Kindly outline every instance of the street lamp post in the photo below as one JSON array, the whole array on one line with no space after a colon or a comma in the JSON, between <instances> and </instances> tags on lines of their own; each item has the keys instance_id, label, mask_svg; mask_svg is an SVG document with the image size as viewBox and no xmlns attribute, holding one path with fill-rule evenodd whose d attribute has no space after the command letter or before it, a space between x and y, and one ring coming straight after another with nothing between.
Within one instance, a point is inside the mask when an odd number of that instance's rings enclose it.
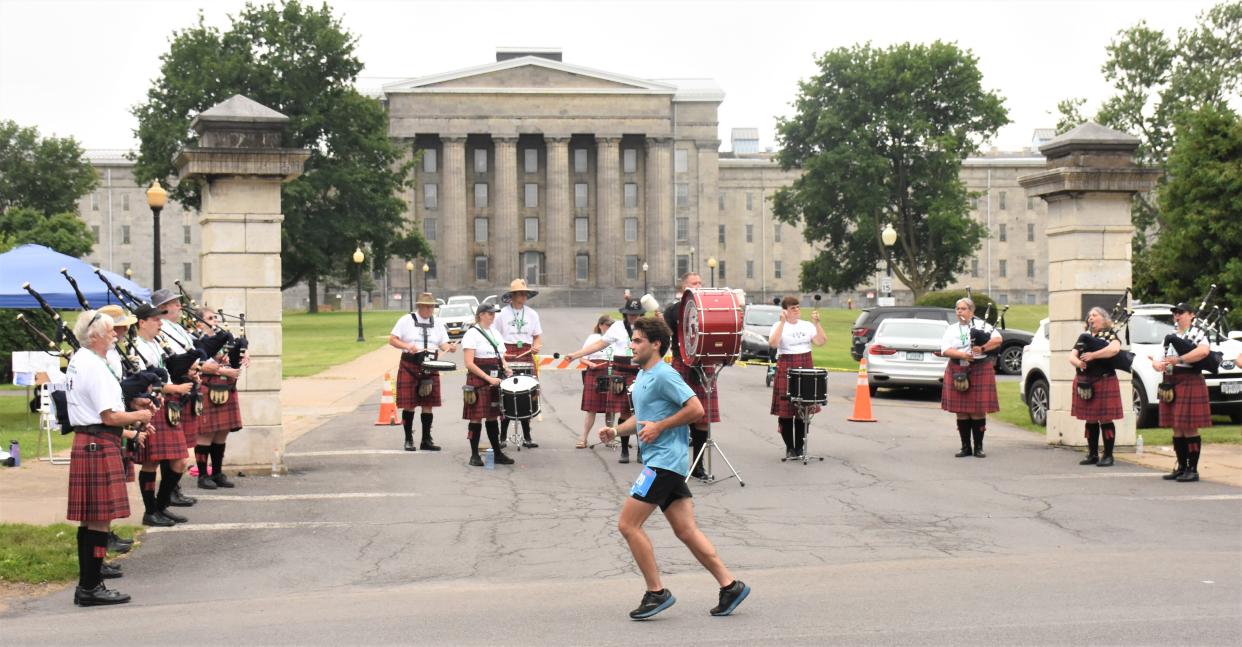
<instances>
[{"instance_id":1,"label":"street lamp post","mask_svg":"<svg viewBox=\"0 0 1242 647\"><path fill-rule=\"evenodd\" d=\"M132 280L133 274L133 269L131 268L126 268L125 272L124 273L127 279Z\"/></svg>"},{"instance_id":2,"label":"street lamp post","mask_svg":"<svg viewBox=\"0 0 1242 647\"><path fill-rule=\"evenodd\" d=\"M891 298L893 296L892 287L892 282L891 249L899 236L891 223L887 223L881 235L883 244L885 248L886 268L886 275L888 278L888 285L887 296Z\"/></svg>"},{"instance_id":3,"label":"street lamp post","mask_svg":"<svg viewBox=\"0 0 1242 647\"><path fill-rule=\"evenodd\" d=\"M695 261L696 248L692 246L689 249L689 264L688 271L694 272L697 271L697 265Z\"/></svg>"},{"instance_id":4,"label":"street lamp post","mask_svg":"<svg viewBox=\"0 0 1242 647\"><path fill-rule=\"evenodd\" d=\"M424 287L423 291L426 292L428 291L428 276L430 269L429 263L424 262L421 269L422 269L424 280Z\"/></svg>"},{"instance_id":5,"label":"street lamp post","mask_svg":"<svg viewBox=\"0 0 1242 647\"><path fill-rule=\"evenodd\" d=\"M707 259L707 264L711 272L711 287L714 288L715 284L716 270L718 263L714 256Z\"/></svg>"},{"instance_id":6,"label":"street lamp post","mask_svg":"<svg viewBox=\"0 0 1242 647\"><path fill-rule=\"evenodd\" d=\"M648 280L648 273L649 267L648 263L644 261L641 267L643 273L644 287L644 295L649 293Z\"/></svg>"},{"instance_id":7,"label":"street lamp post","mask_svg":"<svg viewBox=\"0 0 1242 647\"><path fill-rule=\"evenodd\" d=\"M166 204L167 192L159 184L157 180L153 180L150 186L146 192L148 205L153 214L153 281L152 288L157 290L161 288L161 259L160 244L161 240L160 229L160 213Z\"/></svg>"},{"instance_id":8,"label":"street lamp post","mask_svg":"<svg viewBox=\"0 0 1242 647\"><path fill-rule=\"evenodd\" d=\"M408 306L411 313L414 309L413 286L413 275L414 265L412 261L407 261L405 266L409 275L408 290L409 301Z\"/></svg>"},{"instance_id":9,"label":"street lamp post","mask_svg":"<svg viewBox=\"0 0 1242 647\"><path fill-rule=\"evenodd\" d=\"M361 285L361 277L362 265L365 259L365 255L358 246L353 254L352 259L356 265L357 277L357 292L356 296L358 329L357 342L365 342L363 331L361 295L362 294Z\"/></svg>"}]
</instances>

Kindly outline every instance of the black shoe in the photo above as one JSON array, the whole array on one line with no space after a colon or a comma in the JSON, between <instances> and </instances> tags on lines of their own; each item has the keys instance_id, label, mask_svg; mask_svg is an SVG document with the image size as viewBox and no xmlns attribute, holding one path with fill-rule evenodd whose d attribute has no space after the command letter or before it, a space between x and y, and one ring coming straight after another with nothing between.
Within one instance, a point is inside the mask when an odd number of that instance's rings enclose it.
<instances>
[{"instance_id":1,"label":"black shoe","mask_svg":"<svg viewBox=\"0 0 1242 647\"><path fill-rule=\"evenodd\" d=\"M1199 480L1199 476L1196 469L1188 469L1180 475L1176 480L1179 482L1194 482Z\"/></svg>"},{"instance_id":2,"label":"black shoe","mask_svg":"<svg viewBox=\"0 0 1242 647\"><path fill-rule=\"evenodd\" d=\"M412 452L417 450L416 449L415 445L412 439L407 439L404 443L404 450Z\"/></svg>"},{"instance_id":3,"label":"black shoe","mask_svg":"<svg viewBox=\"0 0 1242 647\"><path fill-rule=\"evenodd\" d=\"M708 611L713 616L726 616L731 614L742 601L746 599L750 592L750 587L739 580L735 580L731 585L720 590L719 601L717 606Z\"/></svg>"},{"instance_id":4,"label":"black shoe","mask_svg":"<svg viewBox=\"0 0 1242 647\"><path fill-rule=\"evenodd\" d=\"M221 471L214 474L210 477L219 488L234 488L235 484L227 478L224 472Z\"/></svg>"},{"instance_id":5,"label":"black shoe","mask_svg":"<svg viewBox=\"0 0 1242 647\"><path fill-rule=\"evenodd\" d=\"M690 476L697 479L706 479L707 475L704 469L700 466L692 470Z\"/></svg>"},{"instance_id":6,"label":"black shoe","mask_svg":"<svg viewBox=\"0 0 1242 647\"><path fill-rule=\"evenodd\" d=\"M630 612L629 615L632 619L641 620L652 617L673 605L677 600L666 587L660 592L647 591L644 595L639 606Z\"/></svg>"},{"instance_id":7,"label":"black shoe","mask_svg":"<svg viewBox=\"0 0 1242 647\"><path fill-rule=\"evenodd\" d=\"M496 449L502 449L507 448L508 445L506 441L502 440L500 440L498 446Z\"/></svg>"},{"instance_id":8,"label":"black shoe","mask_svg":"<svg viewBox=\"0 0 1242 647\"><path fill-rule=\"evenodd\" d=\"M125 540L120 538L114 533L110 531L109 533L108 544L107 548L109 552L114 552L120 554L124 554L130 551L133 544L133 540Z\"/></svg>"},{"instance_id":9,"label":"black shoe","mask_svg":"<svg viewBox=\"0 0 1242 647\"><path fill-rule=\"evenodd\" d=\"M515 463L514 459L510 458L502 452L498 451L494 451L494 463L500 465L510 465Z\"/></svg>"},{"instance_id":10,"label":"black shoe","mask_svg":"<svg viewBox=\"0 0 1242 647\"><path fill-rule=\"evenodd\" d=\"M468 465L478 467L483 467L484 463L480 456L476 455L472 455L469 460Z\"/></svg>"},{"instance_id":11,"label":"black shoe","mask_svg":"<svg viewBox=\"0 0 1242 647\"><path fill-rule=\"evenodd\" d=\"M123 576L122 569L119 564L105 562L101 565L100 574L101 578L108 579L119 578Z\"/></svg>"},{"instance_id":12,"label":"black shoe","mask_svg":"<svg viewBox=\"0 0 1242 647\"><path fill-rule=\"evenodd\" d=\"M1079 462L1079 465L1094 465L1099 463L1101 458L1096 454L1091 454Z\"/></svg>"},{"instance_id":13,"label":"black shoe","mask_svg":"<svg viewBox=\"0 0 1242 647\"><path fill-rule=\"evenodd\" d=\"M101 582L98 586L90 590L83 589L82 587L76 587L74 595L74 604L81 606L111 605L127 603L131 600L131 596L119 592L107 589Z\"/></svg>"},{"instance_id":14,"label":"black shoe","mask_svg":"<svg viewBox=\"0 0 1242 647\"><path fill-rule=\"evenodd\" d=\"M1167 480L1178 480L1182 476L1185 471L1185 469L1181 467L1177 467L1171 472L1162 476L1162 479Z\"/></svg>"},{"instance_id":15,"label":"black shoe","mask_svg":"<svg viewBox=\"0 0 1242 647\"><path fill-rule=\"evenodd\" d=\"M958 457L970 457L974 455L973 450L969 447L962 447L960 451L953 456Z\"/></svg>"},{"instance_id":16,"label":"black shoe","mask_svg":"<svg viewBox=\"0 0 1242 647\"><path fill-rule=\"evenodd\" d=\"M1110 455L1106 455L1097 462L1097 467L1107 467L1115 465L1114 457Z\"/></svg>"},{"instance_id":17,"label":"black shoe","mask_svg":"<svg viewBox=\"0 0 1242 647\"><path fill-rule=\"evenodd\" d=\"M142 523L147 526L166 527L174 526L176 522L162 514L158 512L144 513Z\"/></svg>"},{"instance_id":18,"label":"black shoe","mask_svg":"<svg viewBox=\"0 0 1242 647\"><path fill-rule=\"evenodd\" d=\"M427 451L441 451L441 447L429 441L424 441L420 443L419 449Z\"/></svg>"},{"instance_id":19,"label":"black shoe","mask_svg":"<svg viewBox=\"0 0 1242 647\"><path fill-rule=\"evenodd\" d=\"M786 451L785 458L788 459L792 459L797 457L797 454L791 449L787 449Z\"/></svg>"},{"instance_id":20,"label":"black shoe","mask_svg":"<svg viewBox=\"0 0 1242 647\"><path fill-rule=\"evenodd\" d=\"M171 493L169 500L169 505L177 507L191 507L198 501L195 498L183 495L179 487Z\"/></svg>"},{"instance_id":21,"label":"black shoe","mask_svg":"<svg viewBox=\"0 0 1242 647\"><path fill-rule=\"evenodd\" d=\"M618 462L622 464L626 464L630 463L630 456L628 450L623 449L620 455L619 461Z\"/></svg>"},{"instance_id":22,"label":"black shoe","mask_svg":"<svg viewBox=\"0 0 1242 647\"><path fill-rule=\"evenodd\" d=\"M167 509L165 509L158 512L165 518L177 523L185 523L189 520L187 518L178 514L172 512Z\"/></svg>"},{"instance_id":23,"label":"black shoe","mask_svg":"<svg viewBox=\"0 0 1242 647\"><path fill-rule=\"evenodd\" d=\"M525 448L535 448L539 447L539 445L530 440L525 440L520 444Z\"/></svg>"},{"instance_id":24,"label":"black shoe","mask_svg":"<svg viewBox=\"0 0 1242 647\"><path fill-rule=\"evenodd\" d=\"M979 449L975 449L973 455L975 457L982 458L986 458L986 454L981 448Z\"/></svg>"},{"instance_id":25,"label":"black shoe","mask_svg":"<svg viewBox=\"0 0 1242 647\"><path fill-rule=\"evenodd\" d=\"M211 477L205 476L200 476L197 480L197 484L198 488L208 490L214 490L219 487L215 481Z\"/></svg>"}]
</instances>

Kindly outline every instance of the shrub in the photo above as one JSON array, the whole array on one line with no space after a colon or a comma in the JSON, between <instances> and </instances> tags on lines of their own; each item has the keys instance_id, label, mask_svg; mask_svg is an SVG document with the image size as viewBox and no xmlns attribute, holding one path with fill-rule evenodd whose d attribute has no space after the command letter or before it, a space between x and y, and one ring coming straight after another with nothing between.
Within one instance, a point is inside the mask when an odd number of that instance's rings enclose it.
<instances>
[{"instance_id":1,"label":"shrub","mask_svg":"<svg viewBox=\"0 0 1242 647\"><path fill-rule=\"evenodd\" d=\"M953 309L958 300L967 296L965 290L945 290L926 293L916 301L916 305L930 307L941 307ZM982 318L991 306L991 312L986 319L989 323L995 325L999 315L999 308L992 299L985 294L976 292L969 297L974 301L976 308L976 316Z\"/></svg>"}]
</instances>

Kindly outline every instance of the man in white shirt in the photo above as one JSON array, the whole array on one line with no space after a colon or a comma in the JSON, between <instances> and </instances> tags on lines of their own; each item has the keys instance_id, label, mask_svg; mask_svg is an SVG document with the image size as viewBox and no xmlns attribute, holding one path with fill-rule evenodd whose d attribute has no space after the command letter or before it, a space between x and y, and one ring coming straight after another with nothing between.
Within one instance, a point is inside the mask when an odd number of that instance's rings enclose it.
<instances>
[{"instance_id":1,"label":"man in white shirt","mask_svg":"<svg viewBox=\"0 0 1242 647\"><path fill-rule=\"evenodd\" d=\"M415 409L421 407L421 440L419 448L428 451L440 451L441 447L433 443L431 431L434 418L433 409L442 405L439 371L424 367L424 361L437 359L436 351L453 352L457 347L451 342L443 322L436 322L433 315L436 303L432 292L422 292L415 303L416 312L400 317L390 333L389 344L403 351L398 372L396 404L402 411L405 451L415 451L412 428Z\"/></svg>"},{"instance_id":2,"label":"man in white shirt","mask_svg":"<svg viewBox=\"0 0 1242 647\"><path fill-rule=\"evenodd\" d=\"M523 362L534 364L536 373L538 368L537 357L542 347L542 330L538 314L534 309L527 306L527 301L537 295L537 291L531 290L523 279L513 279L508 290L501 298L507 303L496 316L492 327L505 345L505 358L508 363ZM533 448L539 446L531 440L530 420L521 420L523 435L522 447ZM502 418L501 427L502 446L507 433L509 422L508 418Z\"/></svg>"}]
</instances>

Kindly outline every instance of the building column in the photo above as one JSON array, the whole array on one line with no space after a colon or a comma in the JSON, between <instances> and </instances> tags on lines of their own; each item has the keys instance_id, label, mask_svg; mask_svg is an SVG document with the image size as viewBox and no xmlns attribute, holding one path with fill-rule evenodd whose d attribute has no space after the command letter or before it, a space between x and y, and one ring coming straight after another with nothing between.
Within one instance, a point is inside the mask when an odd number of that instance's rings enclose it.
<instances>
[{"instance_id":1,"label":"building column","mask_svg":"<svg viewBox=\"0 0 1242 647\"><path fill-rule=\"evenodd\" d=\"M572 229L569 186L568 137L545 137L547 154L547 240L545 256L546 282L548 286L566 286L570 285L573 258L570 252L572 248L570 234Z\"/></svg>"},{"instance_id":2,"label":"building column","mask_svg":"<svg viewBox=\"0 0 1242 647\"><path fill-rule=\"evenodd\" d=\"M473 267L467 268L467 231L465 169L465 148L466 138L462 136L442 136L443 148L443 169L441 175L442 192L440 246L437 255L437 276L442 287L452 291L473 285Z\"/></svg>"},{"instance_id":3,"label":"building column","mask_svg":"<svg viewBox=\"0 0 1242 647\"><path fill-rule=\"evenodd\" d=\"M491 260L493 267L492 274L500 284L506 284L518 275L518 227L519 221L517 163L517 136L493 136L495 163L495 243Z\"/></svg>"},{"instance_id":4,"label":"building column","mask_svg":"<svg viewBox=\"0 0 1242 647\"><path fill-rule=\"evenodd\" d=\"M647 258L642 260L649 262L649 282L653 291L672 291L676 284L676 262L673 253L675 239L672 199L672 138L646 138L646 205L644 223Z\"/></svg>"},{"instance_id":5,"label":"building column","mask_svg":"<svg viewBox=\"0 0 1242 647\"><path fill-rule=\"evenodd\" d=\"M620 160L620 137L597 137L597 198L596 213L597 231L594 258L596 285L601 288L621 287L617 277L622 276L625 257L629 252L625 249L620 218L621 188L619 168Z\"/></svg>"}]
</instances>

